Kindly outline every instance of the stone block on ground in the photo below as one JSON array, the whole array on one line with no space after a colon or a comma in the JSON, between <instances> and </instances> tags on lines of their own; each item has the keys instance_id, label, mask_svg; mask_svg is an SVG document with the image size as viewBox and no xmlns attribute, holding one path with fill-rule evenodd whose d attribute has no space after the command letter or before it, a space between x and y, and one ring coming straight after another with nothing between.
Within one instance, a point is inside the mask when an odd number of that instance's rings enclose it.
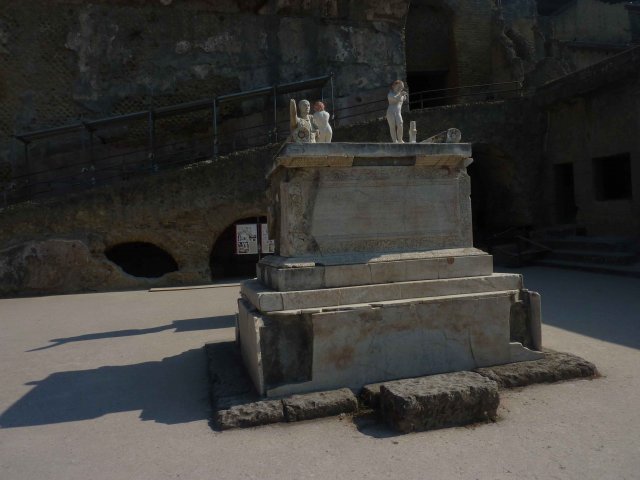
<instances>
[{"instance_id":1,"label":"stone block on ground","mask_svg":"<svg viewBox=\"0 0 640 480\"><path fill-rule=\"evenodd\" d=\"M544 349L545 358L538 360L513 363L475 369L474 371L496 382L502 388L508 388L519 387L537 383L548 383L571 379L594 377L598 375L597 369L595 365L575 355Z\"/></svg>"},{"instance_id":2,"label":"stone block on ground","mask_svg":"<svg viewBox=\"0 0 640 480\"><path fill-rule=\"evenodd\" d=\"M380 390L380 402L382 418L395 430L405 433L466 424L495 419L499 401L498 386L495 382L476 373L464 371L382 383Z\"/></svg>"},{"instance_id":3,"label":"stone block on ground","mask_svg":"<svg viewBox=\"0 0 640 480\"><path fill-rule=\"evenodd\" d=\"M288 397L281 399L266 399L258 395L244 366L239 349L235 341L205 344L211 389L211 399L213 407L212 422L216 429L225 430L235 428L245 428L283 422L292 422L356 412L358 407L355 395L347 388L331 391L326 391Z\"/></svg>"},{"instance_id":4,"label":"stone block on ground","mask_svg":"<svg viewBox=\"0 0 640 480\"><path fill-rule=\"evenodd\" d=\"M213 418L214 425L221 430L236 428L244 428L276 423L285 422L282 400L270 400L248 401L246 397L242 397L237 399L220 399L217 403Z\"/></svg>"},{"instance_id":5,"label":"stone block on ground","mask_svg":"<svg viewBox=\"0 0 640 480\"><path fill-rule=\"evenodd\" d=\"M357 411L358 406L356 397L349 388L345 388L336 390L295 395L282 399L286 421L292 422L337 415L345 413L353 413Z\"/></svg>"}]
</instances>

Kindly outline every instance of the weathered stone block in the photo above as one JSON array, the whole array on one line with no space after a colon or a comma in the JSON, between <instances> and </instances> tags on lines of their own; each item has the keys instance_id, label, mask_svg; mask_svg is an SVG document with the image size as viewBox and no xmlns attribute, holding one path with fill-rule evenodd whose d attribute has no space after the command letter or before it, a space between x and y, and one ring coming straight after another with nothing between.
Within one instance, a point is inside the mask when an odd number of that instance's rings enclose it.
<instances>
[{"instance_id":1,"label":"weathered stone block","mask_svg":"<svg viewBox=\"0 0 640 480\"><path fill-rule=\"evenodd\" d=\"M358 406L356 396L348 388L344 388L336 390L297 395L282 399L286 420L290 422L337 415L344 413L353 413L357 411Z\"/></svg>"},{"instance_id":2,"label":"weathered stone block","mask_svg":"<svg viewBox=\"0 0 640 480\"><path fill-rule=\"evenodd\" d=\"M464 161L470 156L470 144L443 144L439 145L413 144L396 145L333 143L325 144L287 145L280 153L270 180L270 198L275 200L272 207L276 249L280 255L289 257L352 252L401 252L453 248L472 247L469 177L466 173ZM385 265L376 268L397 268L384 274L404 278L404 273L396 270L403 266ZM322 166L310 166L318 163L309 161L318 156L323 157ZM353 157L353 162L345 164L344 157ZM416 165L416 157L425 157L422 162ZM287 168L287 176L283 177L280 170Z\"/></svg>"},{"instance_id":3,"label":"weathered stone block","mask_svg":"<svg viewBox=\"0 0 640 480\"><path fill-rule=\"evenodd\" d=\"M494 419L499 403L498 387L495 381L471 372L457 372L453 373L383 383L380 388L380 398L381 412L385 421L396 430L405 433L459 425Z\"/></svg>"},{"instance_id":4,"label":"weathered stone block","mask_svg":"<svg viewBox=\"0 0 640 480\"><path fill-rule=\"evenodd\" d=\"M596 365L575 355L544 349L545 358L537 360L520 362L475 369L476 372L496 382L501 388L508 388L524 386L536 383L548 383L577 378L586 378L598 376Z\"/></svg>"},{"instance_id":5,"label":"weathered stone block","mask_svg":"<svg viewBox=\"0 0 640 480\"><path fill-rule=\"evenodd\" d=\"M244 428L275 423L284 422L285 418L281 400L266 400L262 401L246 402L246 399L240 399L236 405L229 399L224 399L225 401L218 405L218 409L214 414L213 420L216 427L222 430L237 428Z\"/></svg>"}]
</instances>

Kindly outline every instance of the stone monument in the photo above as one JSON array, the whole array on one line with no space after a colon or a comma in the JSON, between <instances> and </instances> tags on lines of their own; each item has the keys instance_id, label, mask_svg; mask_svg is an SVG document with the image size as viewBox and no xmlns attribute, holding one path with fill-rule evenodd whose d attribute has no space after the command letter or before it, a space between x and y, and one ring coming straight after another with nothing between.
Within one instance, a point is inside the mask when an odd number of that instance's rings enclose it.
<instances>
[{"instance_id":1,"label":"stone monument","mask_svg":"<svg viewBox=\"0 0 640 480\"><path fill-rule=\"evenodd\" d=\"M493 273L492 256L473 247L469 179L465 168L472 162L470 144L456 143L373 144L369 143L286 144L269 174L269 226L276 245L276 254L262 258L257 267L257 279L242 283L236 331L244 363L259 394L269 397L348 387L354 390L375 382L456 371L542 358L540 331L540 295L524 289L521 275Z\"/></svg>"}]
</instances>

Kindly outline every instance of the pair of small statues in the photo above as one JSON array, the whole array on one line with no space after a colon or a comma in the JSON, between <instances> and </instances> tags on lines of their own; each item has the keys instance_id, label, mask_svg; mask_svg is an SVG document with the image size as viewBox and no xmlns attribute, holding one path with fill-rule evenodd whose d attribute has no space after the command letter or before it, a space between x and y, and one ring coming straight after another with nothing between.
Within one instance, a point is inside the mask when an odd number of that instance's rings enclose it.
<instances>
[{"instance_id":1,"label":"pair of small statues","mask_svg":"<svg viewBox=\"0 0 640 480\"><path fill-rule=\"evenodd\" d=\"M310 116L310 102L307 100L300 100L297 109L295 100L290 99L290 124L291 136L290 140L294 143L330 143L332 136L332 129L329 123L330 115L325 109L324 103L320 101L314 102L314 113Z\"/></svg>"}]
</instances>

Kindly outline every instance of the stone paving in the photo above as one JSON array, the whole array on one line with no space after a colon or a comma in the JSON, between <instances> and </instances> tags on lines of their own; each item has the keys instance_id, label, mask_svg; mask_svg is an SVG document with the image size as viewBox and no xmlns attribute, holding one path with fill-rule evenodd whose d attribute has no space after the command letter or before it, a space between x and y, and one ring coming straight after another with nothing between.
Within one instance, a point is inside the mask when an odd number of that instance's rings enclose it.
<instances>
[{"instance_id":1,"label":"stone paving","mask_svg":"<svg viewBox=\"0 0 640 480\"><path fill-rule=\"evenodd\" d=\"M496 423L400 435L374 421L346 416L220 432L212 431L204 343L232 340L238 286L158 292L141 291L0 300L0 479L167 479L234 478L277 479L328 478L532 479L536 478L583 479L633 479L640 469L640 411L637 406L640 395L640 321L640 279L536 267L517 271L524 274L528 285L543 295L544 347L575 354L595 363L603 377L596 380L575 380L503 390Z\"/></svg>"}]
</instances>

